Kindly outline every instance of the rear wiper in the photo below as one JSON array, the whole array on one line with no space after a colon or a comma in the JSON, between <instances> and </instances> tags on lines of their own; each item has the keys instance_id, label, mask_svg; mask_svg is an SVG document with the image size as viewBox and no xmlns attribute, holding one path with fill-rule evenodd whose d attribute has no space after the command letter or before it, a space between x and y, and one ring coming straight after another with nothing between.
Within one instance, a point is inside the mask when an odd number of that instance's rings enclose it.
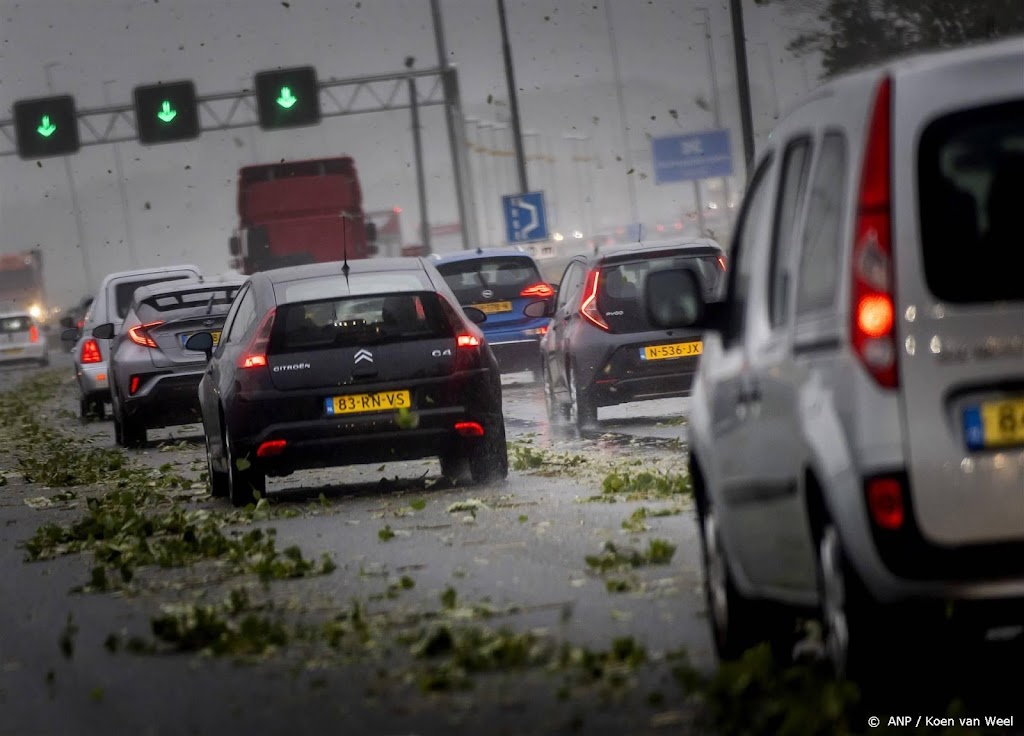
<instances>
[{"instance_id":1,"label":"rear wiper","mask_svg":"<svg viewBox=\"0 0 1024 736\"><path fill-rule=\"evenodd\" d=\"M210 295L211 296L207 306L206 315L211 314L213 305L216 297L216 291Z\"/></svg>"}]
</instances>

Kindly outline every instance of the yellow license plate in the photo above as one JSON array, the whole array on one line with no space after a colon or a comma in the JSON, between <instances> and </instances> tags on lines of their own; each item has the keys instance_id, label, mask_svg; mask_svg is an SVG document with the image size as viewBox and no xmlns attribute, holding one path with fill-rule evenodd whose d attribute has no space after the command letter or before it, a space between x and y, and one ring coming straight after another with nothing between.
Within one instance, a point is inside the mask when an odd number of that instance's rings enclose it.
<instances>
[{"instance_id":1,"label":"yellow license plate","mask_svg":"<svg viewBox=\"0 0 1024 736\"><path fill-rule=\"evenodd\" d=\"M1017 399L983 402L978 406L968 407L964 412L964 425L967 442L971 449L977 449L1012 446L1024 444L1024 398Z\"/></svg>"},{"instance_id":2,"label":"yellow license plate","mask_svg":"<svg viewBox=\"0 0 1024 736\"><path fill-rule=\"evenodd\" d=\"M697 356L702 354L702 341L687 342L663 345L649 346L640 349L640 354L641 360L657 360L683 358Z\"/></svg>"},{"instance_id":3,"label":"yellow license plate","mask_svg":"<svg viewBox=\"0 0 1024 736\"><path fill-rule=\"evenodd\" d=\"M503 301L501 302L494 302L470 305L488 314L512 311L512 303L509 301Z\"/></svg>"},{"instance_id":4,"label":"yellow license plate","mask_svg":"<svg viewBox=\"0 0 1024 736\"><path fill-rule=\"evenodd\" d=\"M18 347L16 348L4 348L3 353L7 355L19 354L23 352L24 348Z\"/></svg>"},{"instance_id":5,"label":"yellow license plate","mask_svg":"<svg viewBox=\"0 0 1024 736\"><path fill-rule=\"evenodd\" d=\"M370 394L360 394L330 397L325 400L325 410L328 415L335 415L357 413L390 411L411 408L411 395L409 390L381 392Z\"/></svg>"},{"instance_id":6,"label":"yellow license plate","mask_svg":"<svg viewBox=\"0 0 1024 736\"><path fill-rule=\"evenodd\" d=\"M209 334L211 334L214 348L219 344L219 340L221 335L221 331L213 331ZM191 334L183 334L179 337L183 348L189 337L191 337Z\"/></svg>"}]
</instances>

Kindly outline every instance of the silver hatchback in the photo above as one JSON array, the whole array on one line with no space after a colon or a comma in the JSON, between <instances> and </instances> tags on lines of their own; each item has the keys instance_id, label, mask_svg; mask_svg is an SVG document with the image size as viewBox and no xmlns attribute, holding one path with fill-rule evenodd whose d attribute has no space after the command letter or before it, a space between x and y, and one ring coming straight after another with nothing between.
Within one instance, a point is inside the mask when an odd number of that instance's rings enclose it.
<instances>
[{"instance_id":1,"label":"silver hatchback","mask_svg":"<svg viewBox=\"0 0 1024 736\"><path fill-rule=\"evenodd\" d=\"M1016 40L911 58L835 79L812 94L779 124L757 159L734 236L726 302L707 306L702 319L677 318L678 326L704 326L704 346L690 401L690 459L703 545L707 597L718 654L731 658L756 641L785 639L801 609L820 612L827 651L838 673L860 678L889 665L911 644L960 622L962 632L978 634L992 626L1024 624L1024 280L1016 265L1024 239L1020 208L1024 182L1024 44Z\"/></svg>"}]
</instances>

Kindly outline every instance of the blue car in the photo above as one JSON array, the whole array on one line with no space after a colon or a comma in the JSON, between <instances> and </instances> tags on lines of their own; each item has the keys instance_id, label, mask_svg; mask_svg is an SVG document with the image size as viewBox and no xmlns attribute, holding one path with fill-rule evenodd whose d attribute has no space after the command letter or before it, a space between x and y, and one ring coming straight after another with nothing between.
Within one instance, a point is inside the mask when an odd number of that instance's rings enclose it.
<instances>
[{"instance_id":1,"label":"blue car","mask_svg":"<svg viewBox=\"0 0 1024 736\"><path fill-rule=\"evenodd\" d=\"M515 248L479 249L438 256L433 263L463 306L472 306L486 313L487 319L481 326L503 373L531 371L539 378L541 367L539 343L548 328L550 317L530 317L523 313L527 305L541 300L549 303L549 313L555 297L555 288L542 277L536 263L528 253Z\"/></svg>"}]
</instances>

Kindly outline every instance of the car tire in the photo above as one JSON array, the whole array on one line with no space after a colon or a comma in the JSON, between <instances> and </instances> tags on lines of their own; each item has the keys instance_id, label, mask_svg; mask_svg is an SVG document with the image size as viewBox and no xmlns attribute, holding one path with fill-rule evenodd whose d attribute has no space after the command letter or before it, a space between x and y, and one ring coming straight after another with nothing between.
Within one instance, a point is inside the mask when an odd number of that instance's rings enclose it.
<instances>
[{"instance_id":1,"label":"car tire","mask_svg":"<svg viewBox=\"0 0 1024 736\"><path fill-rule=\"evenodd\" d=\"M507 478L509 468L506 437L503 420L498 422L497 430L490 432L469 451L468 458L471 478L475 484L491 483Z\"/></svg>"},{"instance_id":2,"label":"car tire","mask_svg":"<svg viewBox=\"0 0 1024 736\"><path fill-rule=\"evenodd\" d=\"M103 399L80 398L80 417L85 420L102 420L104 417L105 409Z\"/></svg>"},{"instance_id":3,"label":"car tire","mask_svg":"<svg viewBox=\"0 0 1024 736\"><path fill-rule=\"evenodd\" d=\"M579 430L597 423L597 406L581 392L579 388L575 366L571 363L568 370L569 404L569 419Z\"/></svg>"},{"instance_id":4,"label":"car tire","mask_svg":"<svg viewBox=\"0 0 1024 736\"><path fill-rule=\"evenodd\" d=\"M224 451L228 469L227 474L227 487L229 500L235 507L244 507L257 501L256 494L263 496L266 491L266 474L253 470L251 466L239 467L239 463L244 464L249 461L245 458L236 457L230 437L230 432L226 426L224 432Z\"/></svg>"},{"instance_id":5,"label":"car tire","mask_svg":"<svg viewBox=\"0 0 1024 736\"><path fill-rule=\"evenodd\" d=\"M122 445L127 448L138 448L144 446L147 441L147 429L139 420L126 417L122 417L120 422L121 428L120 432Z\"/></svg>"},{"instance_id":6,"label":"car tire","mask_svg":"<svg viewBox=\"0 0 1024 736\"><path fill-rule=\"evenodd\" d=\"M211 446L210 445L209 435L206 431L204 425L204 433L206 454L208 481L211 497L227 497L229 494L229 481L227 473L215 469L213 462Z\"/></svg>"},{"instance_id":7,"label":"car tire","mask_svg":"<svg viewBox=\"0 0 1024 736\"><path fill-rule=\"evenodd\" d=\"M45 368L49 367L50 363L48 355L43 355L45 356L38 360L38 366L41 368Z\"/></svg>"},{"instance_id":8,"label":"car tire","mask_svg":"<svg viewBox=\"0 0 1024 736\"><path fill-rule=\"evenodd\" d=\"M112 414L115 444L122 447L125 446L121 419L117 411L113 409Z\"/></svg>"},{"instance_id":9,"label":"car tire","mask_svg":"<svg viewBox=\"0 0 1024 736\"><path fill-rule=\"evenodd\" d=\"M705 596L716 652L720 660L731 660L739 658L746 650L762 642L769 642L775 654L780 654L783 640L781 623L772 608L759 600L746 596L736 587L719 531L717 516L711 506L698 513L703 570Z\"/></svg>"},{"instance_id":10,"label":"car tire","mask_svg":"<svg viewBox=\"0 0 1024 736\"><path fill-rule=\"evenodd\" d=\"M546 365L541 370L546 410L548 419L550 424L555 424L568 419L569 410L567 406L559 402L555 394L549 370Z\"/></svg>"},{"instance_id":11,"label":"car tire","mask_svg":"<svg viewBox=\"0 0 1024 736\"><path fill-rule=\"evenodd\" d=\"M469 478L468 458L465 453L454 451L448 451L439 457L442 477L454 485L459 485Z\"/></svg>"}]
</instances>

